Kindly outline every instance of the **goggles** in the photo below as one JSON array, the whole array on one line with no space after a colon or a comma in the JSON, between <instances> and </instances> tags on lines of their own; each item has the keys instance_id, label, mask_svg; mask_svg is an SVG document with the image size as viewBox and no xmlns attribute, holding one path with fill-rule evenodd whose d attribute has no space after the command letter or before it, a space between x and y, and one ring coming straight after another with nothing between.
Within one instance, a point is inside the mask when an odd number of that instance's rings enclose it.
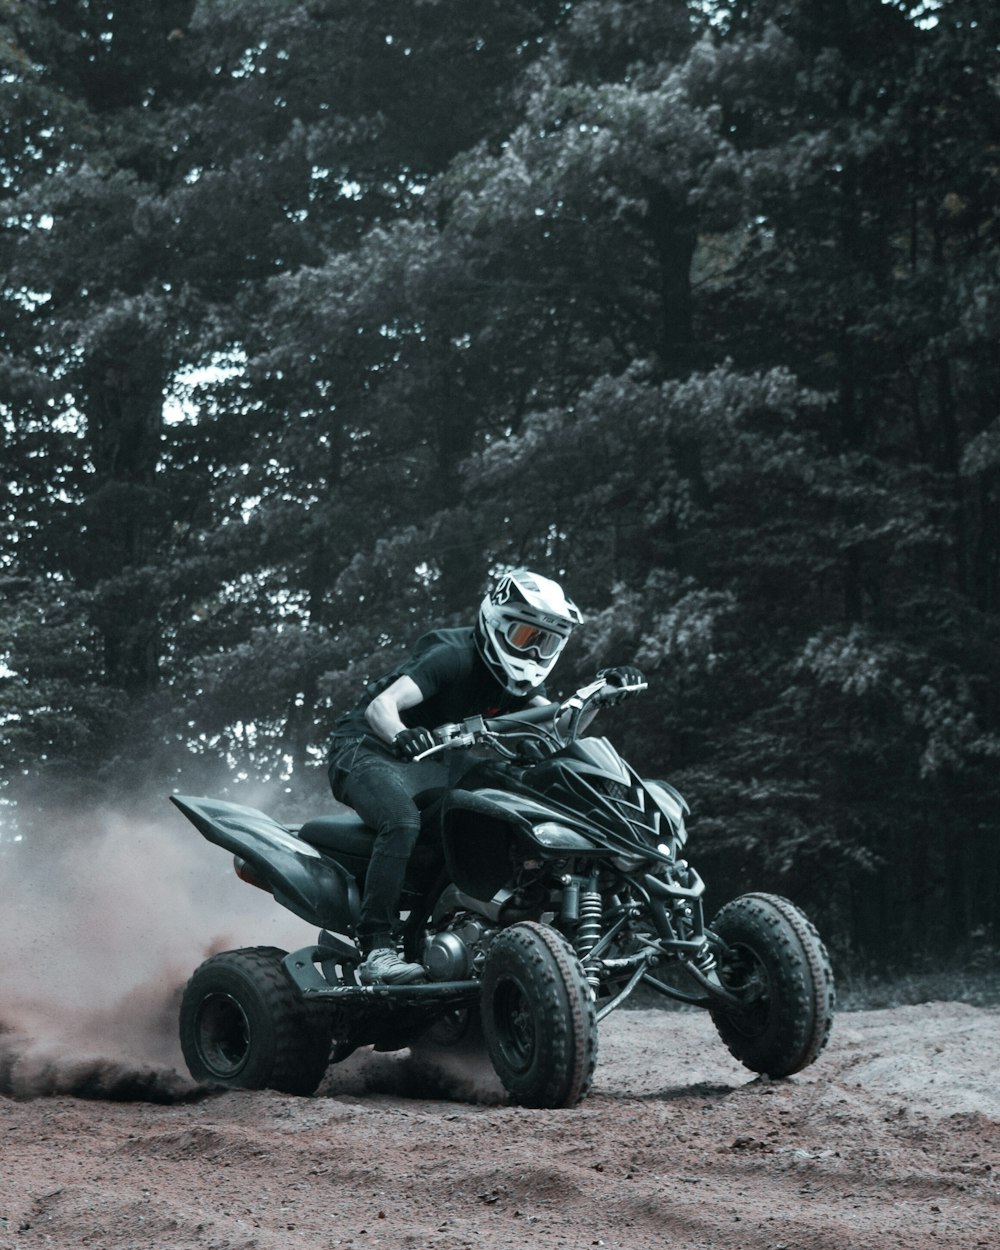
<instances>
[{"instance_id":1,"label":"goggles","mask_svg":"<svg viewBox=\"0 0 1000 1250\"><path fill-rule=\"evenodd\" d=\"M541 659L553 658L560 650L565 638L561 635L524 621L511 621L503 631L503 638L511 650L518 652L536 652Z\"/></svg>"}]
</instances>

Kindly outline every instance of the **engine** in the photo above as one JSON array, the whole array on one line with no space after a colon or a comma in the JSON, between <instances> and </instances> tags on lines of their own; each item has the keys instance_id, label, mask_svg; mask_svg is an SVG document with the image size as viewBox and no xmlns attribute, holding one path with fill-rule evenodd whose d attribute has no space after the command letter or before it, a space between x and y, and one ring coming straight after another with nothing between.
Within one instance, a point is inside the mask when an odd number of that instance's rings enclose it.
<instances>
[{"instance_id":1,"label":"engine","mask_svg":"<svg viewBox=\"0 0 1000 1250\"><path fill-rule=\"evenodd\" d=\"M458 981L468 979L476 975L485 957L486 948L496 930L488 925L483 918L467 913L462 913L452 918L447 928L429 936L425 945L423 962L432 981Z\"/></svg>"}]
</instances>

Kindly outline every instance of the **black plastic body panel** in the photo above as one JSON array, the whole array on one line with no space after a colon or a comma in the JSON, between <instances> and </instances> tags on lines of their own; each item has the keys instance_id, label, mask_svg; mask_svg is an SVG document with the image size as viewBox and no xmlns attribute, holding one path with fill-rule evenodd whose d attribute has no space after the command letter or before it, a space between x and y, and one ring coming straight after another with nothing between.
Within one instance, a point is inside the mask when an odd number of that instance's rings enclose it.
<instances>
[{"instance_id":1,"label":"black plastic body panel","mask_svg":"<svg viewBox=\"0 0 1000 1250\"><path fill-rule=\"evenodd\" d=\"M360 903L357 883L349 871L268 816L254 809L216 799L171 795L171 800L207 840L243 858L268 885L277 902L310 924L342 933L353 933L358 919Z\"/></svg>"}]
</instances>

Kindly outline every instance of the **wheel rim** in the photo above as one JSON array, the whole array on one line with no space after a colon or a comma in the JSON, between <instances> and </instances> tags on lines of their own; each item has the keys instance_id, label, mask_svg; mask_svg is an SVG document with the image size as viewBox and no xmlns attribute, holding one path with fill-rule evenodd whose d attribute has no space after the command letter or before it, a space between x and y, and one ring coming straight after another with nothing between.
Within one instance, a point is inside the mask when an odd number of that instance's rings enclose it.
<instances>
[{"instance_id":1,"label":"wheel rim","mask_svg":"<svg viewBox=\"0 0 1000 1250\"><path fill-rule=\"evenodd\" d=\"M494 991L493 1006L496 1040L504 1060L513 1072L524 1073L531 1067L536 1051L535 1023L529 1000L519 982L512 978L505 978L498 983Z\"/></svg>"},{"instance_id":2,"label":"wheel rim","mask_svg":"<svg viewBox=\"0 0 1000 1250\"><path fill-rule=\"evenodd\" d=\"M758 1037L766 1031L771 1009L770 979L764 963L751 948L743 945L730 946L729 954L722 969L720 978L727 989L734 994L746 998L745 1006L727 1013L734 1028L748 1038Z\"/></svg>"},{"instance_id":3,"label":"wheel rim","mask_svg":"<svg viewBox=\"0 0 1000 1250\"><path fill-rule=\"evenodd\" d=\"M238 1001L230 995L221 993L207 995L199 1007L196 1033L199 1052L206 1066L219 1078L230 1078L237 1074L245 1065L250 1049L250 1025L244 1009Z\"/></svg>"}]
</instances>

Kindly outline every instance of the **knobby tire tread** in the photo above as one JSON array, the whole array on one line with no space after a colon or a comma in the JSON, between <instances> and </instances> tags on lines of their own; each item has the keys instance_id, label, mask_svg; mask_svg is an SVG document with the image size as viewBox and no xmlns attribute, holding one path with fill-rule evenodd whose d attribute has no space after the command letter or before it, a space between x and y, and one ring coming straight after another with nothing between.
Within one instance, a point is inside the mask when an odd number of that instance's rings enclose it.
<instances>
[{"instance_id":1,"label":"knobby tire tread","mask_svg":"<svg viewBox=\"0 0 1000 1250\"><path fill-rule=\"evenodd\" d=\"M490 1025L483 1020L493 1063L513 1100L523 1105L543 1108L572 1107L589 1091L597 1062L597 1024L593 998L575 954L560 934L539 922L525 921L501 931L490 950L490 958L501 975L510 960L531 978L536 995L536 1032L544 1033L544 1052L534 1064L538 1070L523 1078L504 1073L490 1036ZM490 990L494 979L488 971L484 973L484 997Z\"/></svg>"},{"instance_id":2,"label":"knobby tire tread","mask_svg":"<svg viewBox=\"0 0 1000 1250\"><path fill-rule=\"evenodd\" d=\"M795 1017L771 1023L779 1038L767 1048L744 1036L732 1012L720 1006L710 1011L719 1033L732 1055L746 1067L773 1077L789 1076L812 1064L827 1044L831 1032L835 994L830 958L816 928L796 905L779 895L760 892L743 895L723 906L710 927L725 941L731 940L726 929L748 923L773 936L779 997L784 1010L790 1002L796 1004ZM753 939L745 936L742 940L752 949ZM792 931L790 937L783 926Z\"/></svg>"},{"instance_id":3,"label":"knobby tire tread","mask_svg":"<svg viewBox=\"0 0 1000 1250\"><path fill-rule=\"evenodd\" d=\"M184 994L207 982L206 991L220 972L236 979L231 989L242 989L248 1003L255 997L266 1021L250 1044L255 1050L255 1065L260 1075L244 1088L269 1088L289 1094L308 1095L316 1089L328 1066L331 1043L331 1021L322 1004L304 1002L281 966L286 952L278 948L261 946L223 952L209 958L196 971ZM185 1015L192 1017L198 1005L196 1000L187 1007L182 1005L182 1038L185 1030Z\"/></svg>"}]
</instances>

